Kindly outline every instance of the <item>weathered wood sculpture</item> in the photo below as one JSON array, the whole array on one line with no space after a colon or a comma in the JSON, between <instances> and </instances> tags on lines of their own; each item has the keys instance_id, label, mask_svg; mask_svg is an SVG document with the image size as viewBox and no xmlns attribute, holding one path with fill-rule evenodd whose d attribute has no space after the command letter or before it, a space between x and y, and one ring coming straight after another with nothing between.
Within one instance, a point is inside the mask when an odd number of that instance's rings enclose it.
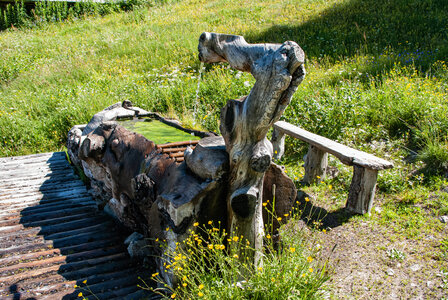
<instances>
[{"instance_id":1,"label":"weathered wood sculpture","mask_svg":"<svg viewBox=\"0 0 448 300\"><path fill-rule=\"evenodd\" d=\"M249 96L239 100L230 100L222 110L221 123L222 138L204 132L203 138L192 147L186 147L182 161L169 156L161 145L156 145L141 135L129 131L114 121L121 116L130 117L150 116L154 114L132 106L130 102L115 104L96 114L87 126L75 126L69 133L67 148L72 161L83 169L89 179L99 207L133 230L142 233L133 235L141 240L128 240L130 253L144 253L143 249L150 249L152 257L156 257L157 268L168 285L176 286L176 280L166 266L172 252L189 234L198 228L193 224L206 224L210 221L245 237L254 250L262 247L263 231L262 198L271 199L275 190L276 204L275 211L282 214L289 212L296 197L296 190L293 182L281 168L270 162L273 154L272 145L266 138L267 131L282 115L298 85L305 76L303 50L295 43L250 45L245 42L243 37L210 33L203 33L199 42L199 58L205 62L228 61L232 67L244 71L251 72L257 81ZM137 247L137 244L145 246L148 240L152 247ZM252 261L254 251L248 256ZM267 183L263 190L263 180ZM159 244L163 240L164 248Z\"/></svg>"},{"instance_id":2,"label":"weathered wood sculpture","mask_svg":"<svg viewBox=\"0 0 448 300\"><path fill-rule=\"evenodd\" d=\"M200 60L207 63L222 62L228 62L231 67L241 71L250 72L255 78L256 82L249 95L238 100L230 100L221 112L221 122L220 129L225 141L226 149L229 155L230 166L229 175L229 193L227 201L228 211L228 221L230 231L247 239L254 249L260 249L262 245L263 233L263 225L261 199L262 195L264 174L270 165L273 153L272 145L266 138L269 128L279 119L290 102L293 94L305 76L304 59L304 51L294 42L289 41L282 44L248 44L242 36L228 35L204 32L200 37L198 50Z\"/></svg>"}]
</instances>

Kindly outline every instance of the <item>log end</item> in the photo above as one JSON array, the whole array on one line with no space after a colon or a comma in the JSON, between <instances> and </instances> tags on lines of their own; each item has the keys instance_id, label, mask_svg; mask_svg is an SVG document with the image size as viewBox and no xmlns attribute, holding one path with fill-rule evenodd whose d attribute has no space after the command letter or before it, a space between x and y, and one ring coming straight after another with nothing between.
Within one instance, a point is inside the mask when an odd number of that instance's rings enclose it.
<instances>
[{"instance_id":1,"label":"log end","mask_svg":"<svg viewBox=\"0 0 448 300\"><path fill-rule=\"evenodd\" d=\"M238 217L243 218L248 218L254 215L258 197L259 192L257 187L253 186L246 188L241 188L235 191L232 195L230 201L231 207L233 211Z\"/></svg>"},{"instance_id":2,"label":"log end","mask_svg":"<svg viewBox=\"0 0 448 300\"><path fill-rule=\"evenodd\" d=\"M250 166L254 171L262 173L266 171L269 167L271 163L271 156L267 153L264 154L256 156L253 156L250 161Z\"/></svg>"}]
</instances>

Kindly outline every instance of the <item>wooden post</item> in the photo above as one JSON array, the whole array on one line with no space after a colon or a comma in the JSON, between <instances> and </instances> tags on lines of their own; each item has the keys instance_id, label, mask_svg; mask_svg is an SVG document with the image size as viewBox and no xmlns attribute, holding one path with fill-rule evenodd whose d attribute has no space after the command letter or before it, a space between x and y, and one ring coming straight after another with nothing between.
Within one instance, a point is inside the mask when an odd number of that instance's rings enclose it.
<instances>
[{"instance_id":1,"label":"wooden post","mask_svg":"<svg viewBox=\"0 0 448 300\"><path fill-rule=\"evenodd\" d=\"M305 159L305 165L304 163L305 171L305 175L303 179L304 182L309 184L314 183L318 183L325 179L328 161L328 153L312 145L309 145L309 149Z\"/></svg>"},{"instance_id":2,"label":"wooden post","mask_svg":"<svg viewBox=\"0 0 448 300\"><path fill-rule=\"evenodd\" d=\"M266 136L269 129L279 119L290 102L293 94L305 76L304 61L304 51L294 42L289 41L282 44L249 44L240 36L211 33L205 32L200 36L198 49L200 60L207 63L220 62L227 62L235 69L251 73L255 77L256 82L249 95L238 100L230 100L222 110L220 129L224 139L230 162L229 179L229 193L227 199L229 215L230 232L247 239L251 248L257 250L248 258L258 265L259 253L262 247L263 235L263 225L261 200L264 173L270 165L273 153L272 144L267 140Z\"/></svg>"},{"instance_id":3,"label":"wooden post","mask_svg":"<svg viewBox=\"0 0 448 300\"><path fill-rule=\"evenodd\" d=\"M271 142L272 142L274 154L273 157L276 160L280 160L284 153L285 147L285 136L284 132L274 127L274 130L273 130Z\"/></svg>"},{"instance_id":4,"label":"wooden post","mask_svg":"<svg viewBox=\"0 0 448 300\"><path fill-rule=\"evenodd\" d=\"M355 165L353 165L354 171L353 177L350 188L348 198L346 205L346 209L353 212L360 214L370 213L373 203L375 192L376 184L377 180L378 170L369 169Z\"/></svg>"}]
</instances>

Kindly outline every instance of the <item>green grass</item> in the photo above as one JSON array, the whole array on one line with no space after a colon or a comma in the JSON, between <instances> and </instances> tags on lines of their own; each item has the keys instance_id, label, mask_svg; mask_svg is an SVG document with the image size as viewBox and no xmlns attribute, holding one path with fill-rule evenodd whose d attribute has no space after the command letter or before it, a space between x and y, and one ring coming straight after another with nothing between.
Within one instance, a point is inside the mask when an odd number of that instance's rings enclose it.
<instances>
[{"instance_id":1,"label":"green grass","mask_svg":"<svg viewBox=\"0 0 448 300\"><path fill-rule=\"evenodd\" d=\"M195 231L191 230L187 238L173 250L165 264L168 272L172 272L178 281L177 287L153 288L143 286L169 299L301 299L321 299L325 293L323 286L328 279L327 261L323 256L321 246L317 244L312 235L294 226L283 226L280 230L282 238L281 242L273 242L273 232L267 228L264 243L265 247L262 251L263 261L262 265L255 266L247 260L245 255L252 256L247 253L255 251L248 246L249 242L242 236L229 235L220 229L217 223L215 228L211 220L206 224L194 224L200 228ZM152 279L164 287L164 282L160 273L152 273ZM290 220L297 221L300 215L294 209ZM156 246L167 247L163 241L158 241Z\"/></svg>"},{"instance_id":2,"label":"green grass","mask_svg":"<svg viewBox=\"0 0 448 300\"><path fill-rule=\"evenodd\" d=\"M127 129L140 134L151 140L156 144L161 144L193 140L198 140L201 138L188 133L165 124L159 121L147 119L144 121L137 122L130 120L119 122L121 125Z\"/></svg>"},{"instance_id":3,"label":"green grass","mask_svg":"<svg viewBox=\"0 0 448 300\"><path fill-rule=\"evenodd\" d=\"M279 1L186 0L161 3L126 12L113 12L102 17L90 17L62 22L47 23L31 28L8 29L0 33L0 156L19 155L63 149L67 132L73 125L87 123L93 114L118 101L131 100L136 106L177 118L190 126L194 121L201 128L218 132L220 108L230 99L236 99L249 93L254 80L250 75L229 69L226 64L205 66L198 95L197 120L193 120L200 64L197 58L197 41L202 31L209 31L243 35L250 43L297 41L307 54L307 77L299 88L282 119L309 130L392 161L396 167L379 173L377 191L372 215L348 219L340 214L341 224L354 225L365 222L384 233L390 243L401 241L413 243L412 253L406 252L405 262L417 256L425 257L433 263L430 268L447 269L445 227L436 217L448 214L447 182L448 166L447 148L448 116L448 1L386 0ZM333 159L329 164L340 171L337 177L327 179L321 184L300 188L311 195L313 205L325 208L328 215L336 215L345 204L352 170ZM287 138L287 153L282 162L297 185L303 176L302 157L306 151L306 144ZM425 256L435 251L429 244L419 243L429 236L434 237L439 252L443 253L436 262Z\"/></svg>"}]
</instances>

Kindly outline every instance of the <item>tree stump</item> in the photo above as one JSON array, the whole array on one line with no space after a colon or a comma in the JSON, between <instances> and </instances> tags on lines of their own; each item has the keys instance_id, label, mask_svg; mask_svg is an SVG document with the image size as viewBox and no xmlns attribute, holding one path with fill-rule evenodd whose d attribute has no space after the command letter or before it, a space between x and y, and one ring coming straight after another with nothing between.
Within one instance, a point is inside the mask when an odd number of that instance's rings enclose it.
<instances>
[{"instance_id":1,"label":"tree stump","mask_svg":"<svg viewBox=\"0 0 448 300\"><path fill-rule=\"evenodd\" d=\"M263 234L263 225L261 199L264 173L270 165L273 154L272 144L267 140L266 135L270 127L279 120L291 100L293 94L305 76L304 59L304 52L295 42L289 41L282 44L248 44L242 36L220 34L204 32L200 37L198 49L200 60L207 63L222 62L228 62L231 67L241 71L250 72L255 78L256 82L249 95L238 100L229 100L221 112L221 121L220 128L229 156L230 167L229 174L229 193L227 199L229 231L236 235L241 236L248 240L251 248L258 250L262 248ZM259 259L257 250L253 253L256 265Z\"/></svg>"}]
</instances>

